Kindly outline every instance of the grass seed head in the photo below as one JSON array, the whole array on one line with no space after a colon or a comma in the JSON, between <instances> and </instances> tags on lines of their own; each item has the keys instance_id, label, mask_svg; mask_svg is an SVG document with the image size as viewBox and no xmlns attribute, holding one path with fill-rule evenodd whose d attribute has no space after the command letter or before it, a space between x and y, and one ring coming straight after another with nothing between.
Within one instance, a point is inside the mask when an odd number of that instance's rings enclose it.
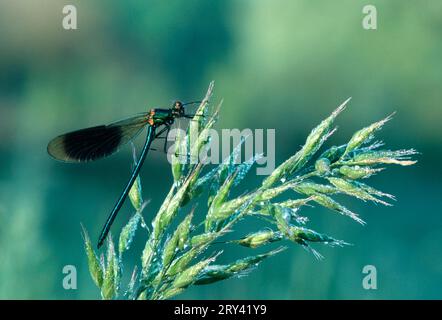
<instances>
[{"instance_id":1,"label":"grass seed head","mask_svg":"<svg viewBox=\"0 0 442 320\"><path fill-rule=\"evenodd\" d=\"M287 239L299 244L318 259L323 257L309 245L317 243L333 246L344 246L345 242L302 226L309 220L297 214L301 207L312 201L364 224L362 219L332 198L338 192L365 200L388 204L379 198L395 199L392 195L386 194L358 181L382 170L374 167L380 164L412 165L416 162L410 157L416 154L416 150L377 150L384 144L377 142L363 146L392 116L356 132L347 144L329 148L317 158L316 154L323 144L335 131L334 120L344 109L348 100L311 131L301 149L275 169L261 184L259 188L228 200L231 188L239 184L259 157L258 155L241 164L234 163L244 139L221 164L200 178L201 169L208 163L198 156L210 142L208 133L213 127L218 117L220 104L210 117L206 117L208 109L208 102L213 90L212 82L185 135L177 137L177 149L181 144L195 161L182 165L172 156L172 173L175 181L152 223L152 228L141 257L141 270L137 288L134 280L139 272L134 272L126 296L135 299L167 299L181 293L187 287L194 284L207 284L245 274L254 268L265 258L280 252L282 248L259 255L247 257L224 265L211 265L216 257L205 259L201 256L225 234L233 231L234 224L253 215L278 228L277 230L266 229L250 233L242 239L224 242L237 244L250 248L262 247L276 241ZM104 299L118 298L122 268L121 263L122 253L128 249L138 225L143 219L140 213L143 209L140 181L138 177L128 196L138 214L131 218L120 234L117 258L111 236L108 240L107 254L98 259L91 245L87 232L83 230L86 253L90 272ZM187 203L201 194L208 189L208 210L204 219L192 230L192 212L179 221L174 221ZM299 199L277 200L289 189L303 196ZM174 232L168 232L173 222L179 222ZM201 232L199 226L206 228Z\"/></svg>"}]
</instances>

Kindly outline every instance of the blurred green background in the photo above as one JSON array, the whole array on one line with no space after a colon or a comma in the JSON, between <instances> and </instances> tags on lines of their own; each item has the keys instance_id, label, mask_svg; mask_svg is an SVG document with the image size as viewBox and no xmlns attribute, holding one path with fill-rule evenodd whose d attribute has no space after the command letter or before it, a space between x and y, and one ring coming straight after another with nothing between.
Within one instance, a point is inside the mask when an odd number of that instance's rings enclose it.
<instances>
[{"instance_id":1,"label":"blurred green background","mask_svg":"<svg viewBox=\"0 0 442 320\"><path fill-rule=\"evenodd\" d=\"M130 148L97 163L70 165L53 161L46 153L47 141L60 133L119 119L155 106L168 106L176 98L186 101L202 98L210 80L216 81L214 102L225 98L218 128L276 128L276 159L278 164L296 151L309 131L347 97L353 96L350 106L338 120L339 130L329 143L344 143L354 131L395 111L397 116L378 135L392 148L416 148L422 153L414 167L392 167L370 180L371 185L397 196L398 202L387 208L346 198L344 203L360 214L369 224L363 227L346 218L318 208L309 211L311 222L307 226L355 244L345 248L316 247L326 258L320 263L297 245L266 262L248 276L209 286L191 288L180 298L335 299L404 299L442 298L441 142L442 96L442 2L438 1L268 1L118 1L0 0L0 299L94 299L100 296L88 273L80 230L82 221L95 241L105 219L129 175L131 160ZM172 181L171 172L163 154L157 152L150 154L142 173L144 197L151 200L145 216L156 212ZM67 31L62 28L62 7L67 4L77 5L79 30ZM361 28L364 4L375 4L378 11L378 30L370 31ZM378 272L378 289L369 291L362 289L362 267L375 264ZM78 272L78 290L63 290L64 265L76 265ZM113 229L120 229L131 212L127 203ZM250 252L233 248L227 250L225 260ZM134 255L127 257L135 264L142 240L135 242ZM257 179L252 176L245 188L252 188ZM243 225L239 232L251 231Z\"/></svg>"}]
</instances>

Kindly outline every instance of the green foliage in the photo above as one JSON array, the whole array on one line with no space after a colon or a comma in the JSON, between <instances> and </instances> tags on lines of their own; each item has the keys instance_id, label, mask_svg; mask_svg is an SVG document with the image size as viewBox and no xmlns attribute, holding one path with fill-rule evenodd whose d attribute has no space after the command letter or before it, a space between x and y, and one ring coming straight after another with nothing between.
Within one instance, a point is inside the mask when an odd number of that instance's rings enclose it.
<instances>
[{"instance_id":1,"label":"green foliage","mask_svg":"<svg viewBox=\"0 0 442 320\"><path fill-rule=\"evenodd\" d=\"M360 217L333 198L336 194L343 194L363 200L388 205L384 198L395 199L392 195L381 192L359 181L381 171L377 166L383 164L411 165L416 162L409 158L417 152L413 150L379 150L381 143L369 144L375 131L379 130L391 117L384 119L356 132L347 144L328 148L320 156L316 155L325 142L335 131L334 120L346 108L349 98L311 132L301 150L280 165L262 182L261 186L238 197L230 198L231 191L239 184L259 156L255 156L242 164L235 164L233 160L240 147L235 149L230 158L202 176L203 170L206 165L203 161L194 161L184 165L175 159L172 163L174 183L154 219L141 258L141 272L134 270L128 288L124 294L120 294L123 253L128 250L141 219L143 210L140 180L131 190L130 196L136 212L120 233L117 257L112 240L109 236L106 256L99 261L84 230L84 238L90 273L96 285L100 288L103 299L121 298L140 299L166 299L174 297L190 286L207 284L242 275L252 270L265 259L281 252L284 247L238 260L225 265L213 264L222 251L215 249L212 245L228 235L232 236L236 222L258 216L268 221L269 227L232 240L223 240L227 245L238 245L252 249L266 247L275 242L287 241L300 245L319 259L323 257L311 245L322 244L333 246L344 246L348 243L305 227L308 219L299 215L300 210L311 203L315 203L349 217L364 225ZM208 118L199 116L207 114L209 98L212 94L213 82L208 91L187 131L187 137L179 137L179 145L186 144L191 155L197 155L209 142L207 131L215 124L219 108ZM195 222L193 209L186 215L179 215L190 200L201 199L207 189L207 213L202 221ZM287 192L295 193L296 198L280 202L277 197ZM180 222L172 229L173 221ZM197 133L197 138L192 140L192 135ZM176 221L178 216L182 216L181 221Z\"/></svg>"}]
</instances>

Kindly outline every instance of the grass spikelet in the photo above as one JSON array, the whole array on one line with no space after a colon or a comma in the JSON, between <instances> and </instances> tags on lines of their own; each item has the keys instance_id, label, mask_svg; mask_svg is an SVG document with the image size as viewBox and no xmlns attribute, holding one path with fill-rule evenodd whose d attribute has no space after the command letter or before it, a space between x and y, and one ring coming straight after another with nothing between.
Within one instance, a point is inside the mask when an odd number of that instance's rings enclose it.
<instances>
[{"instance_id":1,"label":"grass spikelet","mask_svg":"<svg viewBox=\"0 0 442 320\"><path fill-rule=\"evenodd\" d=\"M414 164L418 161L410 160L410 156L417 154L417 152L413 149L404 150L390 151L389 150L373 151L364 152L356 155L351 159L344 162L345 164L354 165L365 165L390 164L394 164L404 166L409 166Z\"/></svg>"},{"instance_id":2,"label":"grass spikelet","mask_svg":"<svg viewBox=\"0 0 442 320\"><path fill-rule=\"evenodd\" d=\"M239 240L230 241L233 243L236 243L242 246L253 248L256 248L273 242L281 240L283 237L280 232L276 232L272 230L262 230L264 231L259 231L251 234Z\"/></svg>"},{"instance_id":3,"label":"grass spikelet","mask_svg":"<svg viewBox=\"0 0 442 320\"><path fill-rule=\"evenodd\" d=\"M102 266L95 252L91 243L90 238L86 230L83 225L81 225L87 259L90 274L93 280L97 287L101 289L103 282L103 271Z\"/></svg>"},{"instance_id":4,"label":"grass spikelet","mask_svg":"<svg viewBox=\"0 0 442 320\"><path fill-rule=\"evenodd\" d=\"M141 220L141 214L137 212L131 218L127 224L125 225L120 233L118 249L120 257L123 253L123 252L128 250L132 242L135 235L135 233Z\"/></svg>"},{"instance_id":5,"label":"grass spikelet","mask_svg":"<svg viewBox=\"0 0 442 320\"><path fill-rule=\"evenodd\" d=\"M209 208L205 222L205 230L210 231L215 221L222 219L225 219L224 215L220 215L220 209L222 205L226 200L230 191L230 190L234 183L236 174L229 177L224 183L219 190L215 196Z\"/></svg>"},{"instance_id":6,"label":"grass spikelet","mask_svg":"<svg viewBox=\"0 0 442 320\"><path fill-rule=\"evenodd\" d=\"M136 211L140 211L142 207L143 202L142 193L142 188L139 174L135 180L135 181L130 190L128 195L132 205L134 207ZM132 149L134 165L137 163L136 152L134 145L132 143Z\"/></svg>"},{"instance_id":7,"label":"grass spikelet","mask_svg":"<svg viewBox=\"0 0 442 320\"><path fill-rule=\"evenodd\" d=\"M190 159L191 163L198 163L199 157L202 150L209 142L209 133L212 128L216 122L218 117L219 110L223 102L221 101L203 128L200 128L204 122L204 117L199 115L206 113L202 111L197 111L196 115L192 120L189 126L189 137ZM202 108L204 110L208 109L207 108L207 101L205 106L204 104Z\"/></svg>"},{"instance_id":8,"label":"grass spikelet","mask_svg":"<svg viewBox=\"0 0 442 320\"><path fill-rule=\"evenodd\" d=\"M227 230L221 230L223 231L213 232L207 232L197 235L193 236L190 240L191 246L194 248L203 248L205 247L216 239L222 236L229 231Z\"/></svg>"},{"instance_id":9,"label":"grass spikelet","mask_svg":"<svg viewBox=\"0 0 442 320\"><path fill-rule=\"evenodd\" d=\"M344 176L350 179L356 180L359 179L364 179L369 177L385 169L383 168L375 168L355 166L350 166L344 165L339 168L339 172Z\"/></svg>"},{"instance_id":10,"label":"grass spikelet","mask_svg":"<svg viewBox=\"0 0 442 320\"><path fill-rule=\"evenodd\" d=\"M392 200L396 200L395 196L387 193L382 192L361 182L356 181L352 183L356 184L359 188L360 188L370 194L373 195L380 197L386 197Z\"/></svg>"},{"instance_id":11,"label":"grass spikelet","mask_svg":"<svg viewBox=\"0 0 442 320\"><path fill-rule=\"evenodd\" d=\"M202 253L207 246L204 246L204 249L202 245L197 247L193 247L188 251L173 261L166 273L166 275L171 276L177 275L185 270L192 260Z\"/></svg>"},{"instance_id":12,"label":"grass spikelet","mask_svg":"<svg viewBox=\"0 0 442 320\"><path fill-rule=\"evenodd\" d=\"M325 244L332 246L343 246L349 244L344 241L335 239L327 235L319 233L313 230L302 227L293 226L291 228L291 232L293 236L292 240L296 242L303 241L313 242L317 242Z\"/></svg>"},{"instance_id":13,"label":"grass spikelet","mask_svg":"<svg viewBox=\"0 0 442 320\"><path fill-rule=\"evenodd\" d=\"M350 140L347 145L342 157L344 157L350 152L354 150L360 146L364 143L368 141L372 138L372 134L376 131L380 129L385 123L391 120L394 113L393 113L382 120L381 120L372 124L371 125L360 130L355 133Z\"/></svg>"},{"instance_id":14,"label":"grass spikelet","mask_svg":"<svg viewBox=\"0 0 442 320\"><path fill-rule=\"evenodd\" d=\"M183 200L184 200L189 187L194 177L198 175L201 169L202 165L200 163L195 169L186 179L182 186L178 190L167 202L165 207L163 202L162 210L158 213L153 223L154 228L155 238L159 238L161 234L165 231L176 214L181 205Z\"/></svg>"},{"instance_id":15,"label":"grass spikelet","mask_svg":"<svg viewBox=\"0 0 442 320\"><path fill-rule=\"evenodd\" d=\"M184 288L171 288L166 291L159 297L157 298L158 300L169 299L181 293L186 289Z\"/></svg>"},{"instance_id":16,"label":"grass spikelet","mask_svg":"<svg viewBox=\"0 0 442 320\"><path fill-rule=\"evenodd\" d=\"M186 142L187 144L186 138L183 134L181 130L177 130L177 133L175 139L175 152L171 156L171 165L172 173L175 183L177 183L181 180L184 170L185 163L187 159L186 151Z\"/></svg>"},{"instance_id":17,"label":"grass spikelet","mask_svg":"<svg viewBox=\"0 0 442 320\"><path fill-rule=\"evenodd\" d=\"M258 194L257 195L254 201L257 202L261 202L271 200L276 197L278 196L292 187L290 184L286 183L286 184L271 188L262 188L260 193Z\"/></svg>"},{"instance_id":18,"label":"grass spikelet","mask_svg":"<svg viewBox=\"0 0 442 320\"><path fill-rule=\"evenodd\" d=\"M134 183L129 192L129 198L133 207L138 211L141 209L143 201L142 196L141 184L139 175L137 177Z\"/></svg>"},{"instance_id":19,"label":"grass spikelet","mask_svg":"<svg viewBox=\"0 0 442 320\"><path fill-rule=\"evenodd\" d=\"M183 250L187 242L191 226L191 222L193 215L193 210L180 224L175 231L170 239L166 243L163 250L163 265L169 265L178 250Z\"/></svg>"},{"instance_id":20,"label":"grass spikelet","mask_svg":"<svg viewBox=\"0 0 442 320\"><path fill-rule=\"evenodd\" d=\"M132 273L127 289L123 296L127 297L128 299L132 299L134 298L135 288L137 281L138 274L138 270L137 266L135 266Z\"/></svg>"},{"instance_id":21,"label":"grass spikelet","mask_svg":"<svg viewBox=\"0 0 442 320\"><path fill-rule=\"evenodd\" d=\"M216 258L222 253L219 253L213 257L204 260L199 262L183 271L174 281L172 285L175 288L185 288L189 286L191 284L196 281L198 276L204 268L205 268L211 263L216 260Z\"/></svg>"},{"instance_id":22,"label":"grass spikelet","mask_svg":"<svg viewBox=\"0 0 442 320\"><path fill-rule=\"evenodd\" d=\"M322 194L333 194L337 192L337 190L335 187L328 185L320 184L309 182L304 182L294 186L293 189L298 192L309 196L312 195L319 193Z\"/></svg>"},{"instance_id":23,"label":"grass spikelet","mask_svg":"<svg viewBox=\"0 0 442 320\"><path fill-rule=\"evenodd\" d=\"M334 163L340 159L343 155L347 146L348 145L342 145L340 146L333 146L328 149L325 151L323 153L319 158L319 160L324 159L328 160L329 163Z\"/></svg>"},{"instance_id":24,"label":"grass spikelet","mask_svg":"<svg viewBox=\"0 0 442 320\"><path fill-rule=\"evenodd\" d=\"M327 179L340 191L344 193L365 201L367 200L383 204L389 206L390 204L375 197L363 189L359 187L355 184L347 180L346 180L339 178L335 178L331 177Z\"/></svg>"},{"instance_id":25,"label":"grass spikelet","mask_svg":"<svg viewBox=\"0 0 442 320\"><path fill-rule=\"evenodd\" d=\"M303 206L307 205L307 203L314 199L312 198L314 197L310 197L306 198L298 199L295 200L291 199L280 203L281 206L286 207L293 209L298 209Z\"/></svg>"},{"instance_id":26,"label":"grass spikelet","mask_svg":"<svg viewBox=\"0 0 442 320\"><path fill-rule=\"evenodd\" d=\"M118 271L119 265L116 255L111 234L108 238L107 255L107 262L105 270L103 279L103 283L101 292L103 299L108 300L112 299L116 297L119 285L119 269Z\"/></svg>"},{"instance_id":27,"label":"grass spikelet","mask_svg":"<svg viewBox=\"0 0 442 320\"><path fill-rule=\"evenodd\" d=\"M247 196L239 197L223 203L215 209L214 210L210 218L216 221L221 220L225 220L232 216L238 209L251 200L254 196L253 194Z\"/></svg>"},{"instance_id":28,"label":"grass spikelet","mask_svg":"<svg viewBox=\"0 0 442 320\"><path fill-rule=\"evenodd\" d=\"M363 225L366 224L358 215L337 202L330 197L327 196L322 194L317 194L312 197L313 200L324 207L328 208L341 214L349 217L361 224Z\"/></svg>"},{"instance_id":29,"label":"grass spikelet","mask_svg":"<svg viewBox=\"0 0 442 320\"><path fill-rule=\"evenodd\" d=\"M287 248L281 247L277 249L263 254L244 258L227 265L210 265L205 268L200 274L198 278L195 283L197 285L205 285L235 277L246 275L250 271L258 266L261 262L267 258L277 254L281 252Z\"/></svg>"}]
</instances>

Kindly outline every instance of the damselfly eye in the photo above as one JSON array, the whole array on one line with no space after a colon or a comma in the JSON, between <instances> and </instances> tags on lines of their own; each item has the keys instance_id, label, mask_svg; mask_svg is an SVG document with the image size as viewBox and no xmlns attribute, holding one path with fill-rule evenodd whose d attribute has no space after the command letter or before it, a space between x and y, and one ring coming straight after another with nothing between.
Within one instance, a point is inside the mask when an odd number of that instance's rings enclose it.
<instances>
[{"instance_id":1,"label":"damselfly eye","mask_svg":"<svg viewBox=\"0 0 442 320\"><path fill-rule=\"evenodd\" d=\"M183 108L183 103L179 101L176 101L174 105L174 108L178 110L184 109Z\"/></svg>"}]
</instances>

